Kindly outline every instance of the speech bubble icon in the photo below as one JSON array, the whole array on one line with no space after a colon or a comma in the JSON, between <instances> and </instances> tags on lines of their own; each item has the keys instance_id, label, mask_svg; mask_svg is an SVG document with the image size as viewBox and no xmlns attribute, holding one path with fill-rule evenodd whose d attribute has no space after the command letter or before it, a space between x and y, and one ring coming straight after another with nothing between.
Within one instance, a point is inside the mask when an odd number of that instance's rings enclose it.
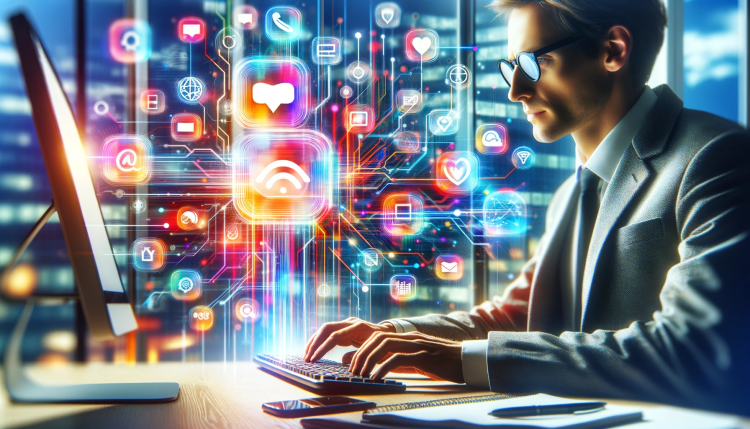
<instances>
[{"instance_id":1,"label":"speech bubble icon","mask_svg":"<svg viewBox=\"0 0 750 429\"><path fill-rule=\"evenodd\" d=\"M191 37L191 38L196 36L197 35L201 34L201 25L199 24L183 24L182 29L184 35Z\"/></svg>"},{"instance_id":2,"label":"speech bubble icon","mask_svg":"<svg viewBox=\"0 0 750 429\"><path fill-rule=\"evenodd\" d=\"M252 91L253 95L253 102L260 104L266 104L273 114L281 104L291 104L295 99L295 89L293 85L289 83L283 83L275 85L270 85L263 83L256 83L253 87Z\"/></svg>"},{"instance_id":3,"label":"speech bubble icon","mask_svg":"<svg viewBox=\"0 0 750 429\"><path fill-rule=\"evenodd\" d=\"M237 17L238 22L242 24L243 25L252 24L253 22L253 14L251 13L239 13Z\"/></svg>"}]
</instances>

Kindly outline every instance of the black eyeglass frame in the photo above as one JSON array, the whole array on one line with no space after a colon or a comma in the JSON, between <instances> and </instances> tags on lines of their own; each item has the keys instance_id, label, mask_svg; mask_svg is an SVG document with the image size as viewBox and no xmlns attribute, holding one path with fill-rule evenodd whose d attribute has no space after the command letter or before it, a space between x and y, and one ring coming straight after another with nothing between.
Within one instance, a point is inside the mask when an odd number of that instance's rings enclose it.
<instances>
[{"instance_id":1,"label":"black eyeglass frame","mask_svg":"<svg viewBox=\"0 0 750 429\"><path fill-rule=\"evenodd\" d=\"M541 70L538 63L537 58L551 52L571 45L587 39L583 36L571 36L564 39L532 52L520 52L513 61L502 59L498 61L498 68L500 71L501 75L510 88L511 84L508 78L504 75L502 68L502 64L508 65L513 72L518 65L520 58L527 56L531 59L537 70L538 77L534 79L526 72L521 65L520 69L523 75L532 82L536 82L540 80L541 76Z\"/></svg>"}]
</instances>

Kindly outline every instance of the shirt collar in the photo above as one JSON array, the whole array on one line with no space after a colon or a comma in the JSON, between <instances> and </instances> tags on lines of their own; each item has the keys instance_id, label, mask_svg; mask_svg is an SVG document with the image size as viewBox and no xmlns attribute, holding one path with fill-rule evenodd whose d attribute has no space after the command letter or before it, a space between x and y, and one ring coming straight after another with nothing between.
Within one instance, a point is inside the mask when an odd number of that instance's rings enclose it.
<instances>
[{"instance_id":1,"label":"shirt collar","mask_svg":"<svg viewBox=\"0 0 750 429\"><path fill-rule=\"evenodd\" d=\"M627 113L600 143L589 158L584 167L590 170L609 184L625 151L643 124L648 114L656 103L658 96L650 87L646 86L641 96Z\"/></svg>"}]
</instances>

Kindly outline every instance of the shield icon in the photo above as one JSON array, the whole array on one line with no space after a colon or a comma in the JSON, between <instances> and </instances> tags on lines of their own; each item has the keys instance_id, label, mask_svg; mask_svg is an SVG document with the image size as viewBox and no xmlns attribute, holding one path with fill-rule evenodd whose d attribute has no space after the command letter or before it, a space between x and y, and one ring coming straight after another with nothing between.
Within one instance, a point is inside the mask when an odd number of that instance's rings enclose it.
<instances>
[{"instance_id":1,"label":"shield icon","mask_svg":"<svg viewBox=\"0 0 750 429\"><path fill-rule=\"evenodd\" d=\"M394 10L390 8L385 8L381 10L381 16L383 20L384 20L386 24L390 24L390 23L394 16Z\"/></svg>"}]
</instances>

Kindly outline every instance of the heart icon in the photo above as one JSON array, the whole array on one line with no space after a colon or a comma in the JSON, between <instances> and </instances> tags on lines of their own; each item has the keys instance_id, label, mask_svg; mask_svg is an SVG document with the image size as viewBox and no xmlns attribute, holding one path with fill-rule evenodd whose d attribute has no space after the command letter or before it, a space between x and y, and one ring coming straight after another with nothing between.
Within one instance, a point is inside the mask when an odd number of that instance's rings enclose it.
<instances>
[{"instance_id":1,"label":"heart icon","mask_svg":"<svg viewBox=\"0 0 750 429\"><path fill-rule=\"evenodd\" d=\"M443 167L443 172L448 179L457 186L460 186L465 180L469 178L471 171L471 165L466 158L458 158L460 159L446 161ZM460 167L461 163L465 165L465 167Z\"/></svg>"},{"instance_id":2,"label":"heart icon","mask_svg":"<svg viewBox=\"0 0 750 429\"><path fill-rule=\"evenodd\" d=\"M432 44L432 40L428 37L415 37L412 41L412 45L415 49L421 56L425 54L430 48Z\"/></svg>"}]
</instances>

